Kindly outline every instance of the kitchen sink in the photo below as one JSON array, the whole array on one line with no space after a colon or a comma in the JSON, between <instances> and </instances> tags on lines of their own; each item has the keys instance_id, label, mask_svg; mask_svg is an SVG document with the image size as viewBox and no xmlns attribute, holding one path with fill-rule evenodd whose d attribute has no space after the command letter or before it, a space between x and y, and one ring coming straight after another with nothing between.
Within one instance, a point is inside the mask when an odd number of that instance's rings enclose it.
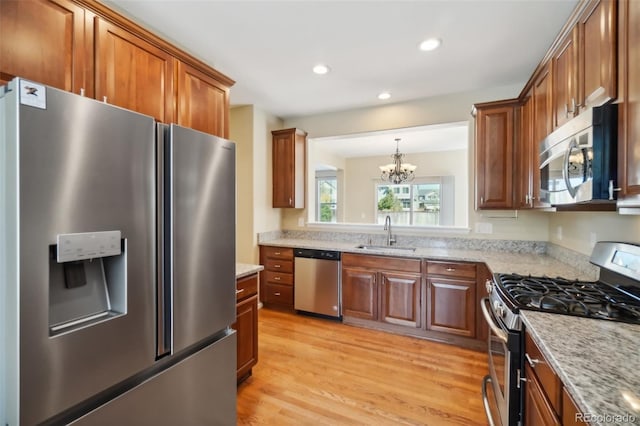
<instances>
[{"instance_id":1,"label":"kitchen sink","mask_svg":"<svg viewBox=\"0 0 640 426\"><path fill-rule=\"evenodd\" d=\"M356 248L365 250L378 251L386 251L401 252L405 252L410 253L415 251L415 248L407 247L386 246L382 245L370 245L363 244L356 246Z\"/></svg>"}]
</instances>

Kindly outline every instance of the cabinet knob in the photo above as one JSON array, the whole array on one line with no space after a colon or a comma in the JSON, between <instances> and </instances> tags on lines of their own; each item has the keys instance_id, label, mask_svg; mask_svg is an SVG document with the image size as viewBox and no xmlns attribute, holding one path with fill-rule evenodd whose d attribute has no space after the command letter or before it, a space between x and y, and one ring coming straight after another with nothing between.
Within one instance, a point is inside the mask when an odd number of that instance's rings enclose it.
<instances>
[{"instance_id":1,"label":"cabinet knob","mask_svg":"<svg viewBox=\"0 0 640 426\"><path fill-rule=\"evenodd\" d=\"M275 296L279 296L282 294L279 292L275 292L274 294Z\"/></svg>"},{"instance_id":2,"label":"cabinet knob","mask_svg":"<svg viewBox=\"0 0 640 426\"><path fill-rule=\"evenodd\" d=\"M273 268L281 268L281 265L277 264L273 266L275 267Z\"/></svg>"},{"instance_id":3,"label":"cabinet knob","mask_svg":"<svg viewBox=\"0 0 640 426\"><path fill-rule=\"evenodd\" d=\"M480 203L481 205L484 204L484 198L482 195L480 198Z\"/></svg>"},{"instance_id":4,"label":"cabinet knob","mask_svg":"<svg viewBox=\"0 0 640 426\"><path fill-rule=\"evenodd\" d=\"M447 270L445 271L449 272L453 272L457 269L449 267L445 269Z\"/></svg>"},{"instance_id":5,"label":"cabinet knob","mask_svg":"<svg viewBox=\"0 0 640 426\"><path fill-rule=\"evenodd\" d=\"M292 198L289 198L289 204L291 207L292 203Z\"/></svg>"},{"instance_id":6,"label":"cabinet knob","mask_svg":"<svg viewBox=\"0 0 640 426\"><path fill-rule=\"evenodd\" d=\"M273 278L275 279L273 280L280 281L281 279L281 277L277 276Z\"/></svg>"},{"instance_id":7,"label":"cabinet knob","mask_svg":"<svg viewBox=\"0 0 640 426\"><path fill-rule=\"evenodd\" d=\"M275 255L279 255L282 253L280 252L275 252Z\"/></svg>"}]
</instances>

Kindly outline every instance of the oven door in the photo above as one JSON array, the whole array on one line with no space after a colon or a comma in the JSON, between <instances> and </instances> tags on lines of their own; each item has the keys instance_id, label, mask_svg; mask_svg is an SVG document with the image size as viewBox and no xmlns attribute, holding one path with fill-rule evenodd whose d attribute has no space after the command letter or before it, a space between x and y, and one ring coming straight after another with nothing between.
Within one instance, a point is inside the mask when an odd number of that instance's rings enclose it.
<instances>
[{"instance_id":1,"label":"oven door","mask_svg":"<svg viewBox=\"0 0 640 426\"><path fill-rule=\"evenodd\" d=\"M490 426L498 425L503 426L517 425L520 421L522 411L520 382L521 366L521 332L511 331L493 314L488 297L481 300L481 308L485 319L489 325L488 342L488 353L489 375L484 378L482 391L485 410Z\"/></svg>"}]
</instances>

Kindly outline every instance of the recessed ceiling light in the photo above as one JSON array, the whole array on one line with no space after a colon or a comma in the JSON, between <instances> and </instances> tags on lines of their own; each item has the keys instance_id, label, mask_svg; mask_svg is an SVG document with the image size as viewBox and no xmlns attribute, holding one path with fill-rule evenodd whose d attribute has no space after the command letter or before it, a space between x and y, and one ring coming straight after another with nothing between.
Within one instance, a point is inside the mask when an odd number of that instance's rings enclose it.
<instances>
[{"instance_id":1,"label":"recessed ceiling light","mask_svg":"<svg viewBox=\"0 0 640 426\"><path fill-rule=\"evenodd\" d=\"M378 94L378 99L383 100L389 99L391 96L392 95L388 92L380 92L382 93Z\"/></svg>"},{"instance_id":2,"label":"recessed ceiling light","mask_svg":"<svg viewBox=\"0 0 640 426\"><path fill-rule=\"evenodd\" d=\"M313 67L313 72L317 74L322 75L327 74L330 70L330 69L327 65L321 64L319 64Z\"/></svg>"},{"instance_id":3,"label":"recessed ceiling light","mask_svg":"<svg viewBox=\"0 0 640 426\"><path fill-rule=\"evenodd\" d=\"M437 49L441 44L441 40L437 38L430 38L425 40L419 45L420 50L425 51L431 51Z\"/></svg>"}]
</instances>

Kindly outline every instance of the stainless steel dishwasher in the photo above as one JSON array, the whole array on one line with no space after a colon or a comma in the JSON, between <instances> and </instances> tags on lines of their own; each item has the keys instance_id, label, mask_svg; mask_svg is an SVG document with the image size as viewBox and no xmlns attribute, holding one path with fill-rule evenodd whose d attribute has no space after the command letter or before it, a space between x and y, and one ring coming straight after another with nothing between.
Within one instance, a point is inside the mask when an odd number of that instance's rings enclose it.
<instances>
[{"instance_id":1,"label":"stainless steel dishwasher","mask_svg":"<svg viewBox=\"0 0 640 426\"><path fill-rule=\"evenodd\" d=\"M294 308L298 311L337 318L341 318L340 258L340 252L334 251L303 249L294 249L294 281L295 285L294 296Z\"/></svg>"}]
</instances>

